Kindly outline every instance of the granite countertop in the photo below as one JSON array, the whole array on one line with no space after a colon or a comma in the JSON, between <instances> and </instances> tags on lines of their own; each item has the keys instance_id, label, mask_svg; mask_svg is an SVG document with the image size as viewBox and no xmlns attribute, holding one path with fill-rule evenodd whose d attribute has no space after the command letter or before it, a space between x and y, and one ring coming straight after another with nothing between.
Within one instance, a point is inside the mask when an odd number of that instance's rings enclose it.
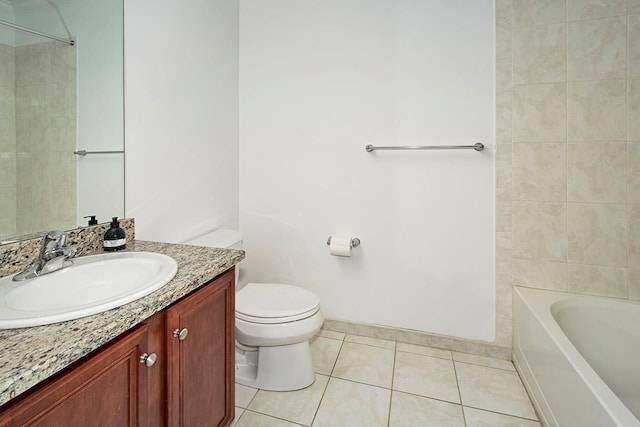
<instances>
[{"instance_id":1,"label":"granite countertop","mask_svg":"<svg viewBox=\"0 0 640 427\"><path fill-rule=\"evenodd\" d=\"M108 311L79 319L44 326L7 330L0 330L0 405L5 403L111 340L115 338L232 267L244 258L244 251L142 241L127 244L126 251L154 252L171 256L178 264L177 274L168 284L151 294L136 301Z\"/></svg>"}]
</instances>

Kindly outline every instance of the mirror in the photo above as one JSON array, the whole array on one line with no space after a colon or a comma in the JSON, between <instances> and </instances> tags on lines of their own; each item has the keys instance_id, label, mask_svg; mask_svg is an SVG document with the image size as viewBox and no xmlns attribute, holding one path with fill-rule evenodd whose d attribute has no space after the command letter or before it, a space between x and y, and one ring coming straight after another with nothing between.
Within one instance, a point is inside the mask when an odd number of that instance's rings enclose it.
<instances>
[{"instance_id":1,"label":"mirror","mask_svg":"<svg viewBox=\"0 0 640 427\"><path fill-rule=\"evenodd\" d=\"M0 44L0 242L57 229L70 229L88 224L84 216L96 215L99 222L107 222L113 216L124 216L124 121L123 48L123 0L7 0L0 4ZM73 153L81 149L89 152L84 157ZM74 44L67 43L71 36ZM36 35L26 30L44 34Z\"/></svg>"}]
</instances>

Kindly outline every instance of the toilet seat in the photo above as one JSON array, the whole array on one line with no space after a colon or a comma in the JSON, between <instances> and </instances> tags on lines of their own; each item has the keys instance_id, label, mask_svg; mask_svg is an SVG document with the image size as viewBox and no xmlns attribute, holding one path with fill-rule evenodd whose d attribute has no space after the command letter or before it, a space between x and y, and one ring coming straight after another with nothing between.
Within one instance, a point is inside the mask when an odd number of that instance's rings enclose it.
<instances>
[{"instance_id":1,"label":"toilet seat","mask_svg":"<svg viewBox=\"0 0 640 427\"><path fill-rule=\"evenodd\" d=\"M236 294L235 317L248 322L266 324L271 324L297 321L312 316L320 310L320 302L318 297L312 293L302 288L294 286L274 283L249 283Z\"/></svg>"}]
</instances>

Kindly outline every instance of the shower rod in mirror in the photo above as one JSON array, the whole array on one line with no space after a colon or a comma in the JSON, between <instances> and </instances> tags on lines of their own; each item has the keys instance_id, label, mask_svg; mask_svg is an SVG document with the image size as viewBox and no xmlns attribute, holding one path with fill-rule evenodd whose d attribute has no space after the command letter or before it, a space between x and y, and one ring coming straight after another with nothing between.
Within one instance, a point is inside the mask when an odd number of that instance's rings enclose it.
<instances>
[{"instance_id":1,"label":"shower rod in mirror","mask_svg":"<svg viewBox=\"0 0 640 427\"><path fill-rule=\"evenodd\" d=\"M6 21L0 20L0 24L14 29L32 34L43 37L58 41L73 46L75 45L75 41L71 38L67 39L61 38L44 33L25 27L15 24Z\"/></svg>"},{"instance_id":2,"label":"shower rod in mirror","mask_svg":"<svg viewBox=\"0 0 640 427\"><path fill-rule=\"evenodd\" d=\"M95 154L123 154L124 152L123 150L115 151L92 151L82 150L73 151L75 155L83 156Z\"/></svg>"}]
</instances>

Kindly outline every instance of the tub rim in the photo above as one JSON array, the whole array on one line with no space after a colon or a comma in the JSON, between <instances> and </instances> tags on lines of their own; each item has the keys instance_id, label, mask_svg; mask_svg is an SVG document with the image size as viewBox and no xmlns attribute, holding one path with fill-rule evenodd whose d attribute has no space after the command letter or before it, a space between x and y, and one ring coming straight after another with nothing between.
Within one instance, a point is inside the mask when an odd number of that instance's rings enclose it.
<instances>
[{"instance_id":1,"label":"tub rim","mask_svg":"<svg viewBox=\"0 0 640 427\"><path fill-rule=\"evenodd\" d=\"M537 289L518 286L514 286L514 292L518 294L520 298L533 316L543 327L562 355L568 362L586 386L595 397L602 407L615 423L621 426L640 426L640 421L600 377L588 363L569 339L558 323L553 314L552 310L555 303L565 301L556 307L556 312L567 304L575 305L577 301L601 304L632 304L638 306L640 302L602 296L592 296L542 289ZM516 343L514 341L513 345L515 350Z\"/></svg>"}]
</instances>

